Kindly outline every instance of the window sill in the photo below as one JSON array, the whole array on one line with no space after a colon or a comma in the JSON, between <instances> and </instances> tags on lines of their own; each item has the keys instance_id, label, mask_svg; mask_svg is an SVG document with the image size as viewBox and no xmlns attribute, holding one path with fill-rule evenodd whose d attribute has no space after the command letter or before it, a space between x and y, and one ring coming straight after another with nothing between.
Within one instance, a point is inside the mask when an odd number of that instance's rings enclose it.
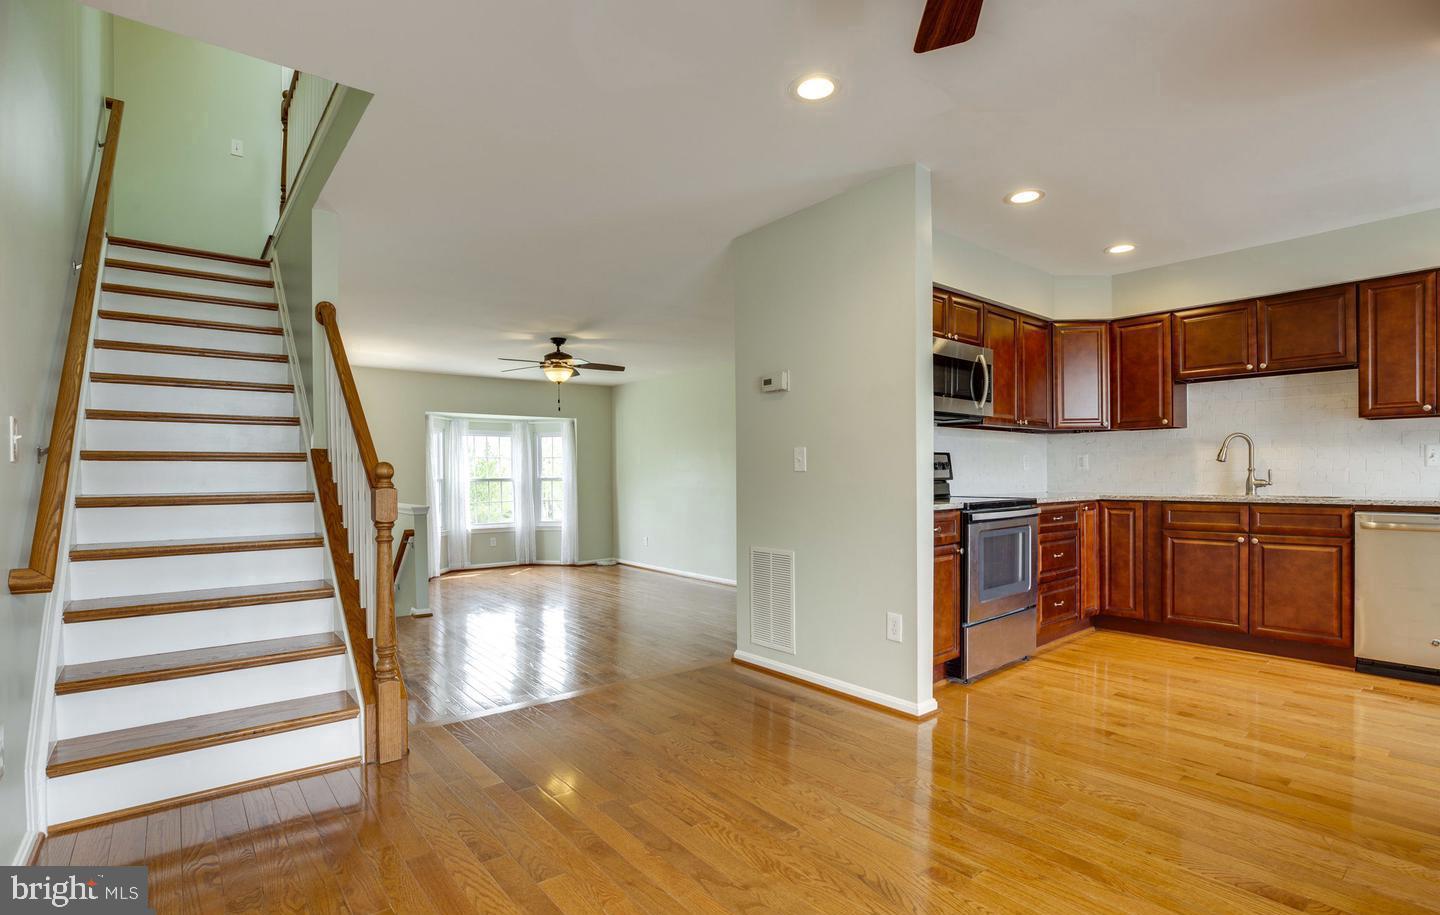
<instances>
[{"instance_id":1,"label":"window sill","mask_svg":"<svg viewBox=\"0 0 1440 915\"><path fill-rule=\"evenodd\" d=\"M505 531L513 531L516 526L512 523L497 523L493 524L476 525L469 528L471 533Z\"/></svg>"}]
</instances>

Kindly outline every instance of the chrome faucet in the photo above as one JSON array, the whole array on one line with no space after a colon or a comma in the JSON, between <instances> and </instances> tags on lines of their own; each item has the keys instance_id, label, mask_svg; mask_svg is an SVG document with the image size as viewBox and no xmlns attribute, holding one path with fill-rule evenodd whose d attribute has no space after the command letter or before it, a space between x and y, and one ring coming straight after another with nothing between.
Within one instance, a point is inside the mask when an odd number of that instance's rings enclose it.
<instances>
[{"instance_id":1,"label":"chrome faucet","mask_svg":"<svg viewBox=\"0 0 1440 915\"><path fill-rule=\"evenodd\" d=\"M1257 489L1273 485L1273 470L1267 470L1267 477L1263 479L1257 477L1255 473L1253 440L1246 433L1236 432L1227 436L1222 443L1216 457L1217 462L1226 462L1229 445L1232 440L1238 437L1246 441L1248 462L1245 493L1248 497L1255 495Z\"/></svg>"}]
</instances>

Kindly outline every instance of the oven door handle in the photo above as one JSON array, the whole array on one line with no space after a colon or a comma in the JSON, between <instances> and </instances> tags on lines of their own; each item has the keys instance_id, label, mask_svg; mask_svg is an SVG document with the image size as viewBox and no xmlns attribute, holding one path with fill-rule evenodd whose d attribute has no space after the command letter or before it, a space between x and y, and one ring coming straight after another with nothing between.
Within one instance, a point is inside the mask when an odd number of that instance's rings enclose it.
<instances>
[{"instance_id":1,"label":"oven door handle","mask_svg":"<svg viewBox=\"0 0 1440 915\"><path fill-rule=\"evenodd\" d=\"M968 520L975 525L985 524L991 522L1030 517L1038 517L1039 513L1038 507L1032 507L992 513L988 513L981 515L971 515Z\"/></svg>"}]
</instances>

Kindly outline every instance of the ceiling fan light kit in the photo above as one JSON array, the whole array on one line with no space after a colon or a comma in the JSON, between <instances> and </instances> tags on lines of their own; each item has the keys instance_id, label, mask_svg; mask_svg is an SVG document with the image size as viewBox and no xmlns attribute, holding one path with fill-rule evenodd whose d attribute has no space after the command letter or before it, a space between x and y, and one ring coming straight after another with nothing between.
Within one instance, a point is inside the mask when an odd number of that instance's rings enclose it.
<instances>
[{"instance_id":1,"label":"ceiling fan light kit","mask_svg":"<svg viewBox=\"0 0 1440 915\"><path fill-rule=\"evenodd\" d=\"M617 372L625 372L625 367L621 365L591 362L574 357L562 350L567 338L558 336L549 338L556 349L539 360L510 357L500 357L500 361L528 363L525 365L501 371L512 372L530 369L540 369L548 381L557 384L557 413L560 409L560 398L558 392L558 386L580 374L579 368L596 371Z\"/></svg>"}]
</instances>

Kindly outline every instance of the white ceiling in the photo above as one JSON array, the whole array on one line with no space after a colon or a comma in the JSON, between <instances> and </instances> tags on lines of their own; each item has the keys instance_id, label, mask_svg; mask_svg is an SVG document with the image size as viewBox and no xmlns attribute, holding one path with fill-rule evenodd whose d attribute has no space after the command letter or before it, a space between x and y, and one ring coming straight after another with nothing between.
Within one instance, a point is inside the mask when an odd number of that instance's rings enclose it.
<instances>
[{"instance_id":1,"label":"white ceiling","mask_svg":"<svg viewBox=\"0 0 1440 915\"><path fill-rule=\"evenodd\" d=\"M1055 274L1113 274L1440 206L1440 1L1421 0L988 0L974 41L919 57L910 51L923 0L485 0L311 0L92 0L113 12L373 91L376 96L324 195L343 225L342 317L356 363L494 375L497 355L540 356L550 334L568 334L576 356L631 365L626 375L592 381L633 380L728 356L733 326L721 265L730 239L895 165L918 160L933 169L935 227ZM822 106L801 106L784 92L794 78L813 69L836 74L841 92ZM1030 184L1049 191L1044 203L1024 210L1000 203L1006 191ZM1103 246L1125 238L1141 247L1123 260L1102 253Z\"/></svg>"}]
</instances>

